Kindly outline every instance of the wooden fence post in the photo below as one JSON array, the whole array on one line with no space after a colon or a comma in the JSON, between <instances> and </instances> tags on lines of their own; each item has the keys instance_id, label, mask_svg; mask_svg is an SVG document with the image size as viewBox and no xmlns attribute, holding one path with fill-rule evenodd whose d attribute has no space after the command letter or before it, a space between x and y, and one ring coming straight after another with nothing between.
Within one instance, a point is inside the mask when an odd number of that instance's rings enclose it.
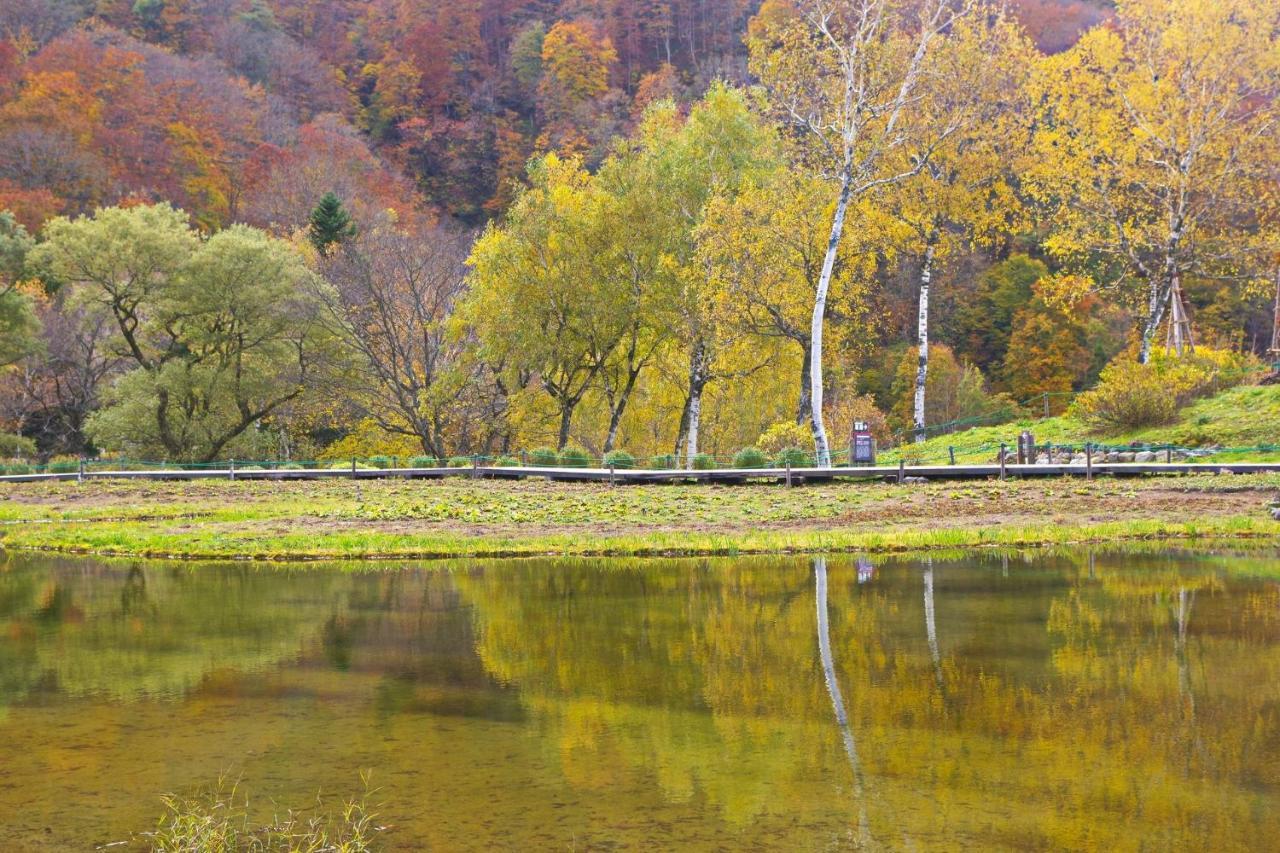
<instances>
[{"instance_id":1,"label":"wooden fence post","mask_svg":"<svg viewBox=\"0 0 1280 853\"><path fill-rule=\"evenodd\" d=\"M235 462L234 458L229 461L229 479L234 482L235 479Z\"/></svg>"},{"instance_id":2,"label":"wooden fence post","mask_svg":"<svg viewBox=\"0 0 1280 853\"><path fill-rule=\"evenodd\" d=\"M78 466L77 483L83 483L85 476L85 460L83 456L81 456L78 461Z\"/></svg>"},{"instance_id":3,"label":"wooden fence post","mask_svg":"<svg viewBox=\"0 0 1280 853\"><path fill-rule=\"evenodd\" d=\"M897 481L900 485L905 481L905 459L900 457L897 476Z\"/></svg>"},{"instance_id":4,"label":"wooden fence post","mask_svg":"<svg viewBox=\"0 0 1280 853\"><path fill-rule=\"evenodd\" d=\"M1092 447L1092 443L1087 441L1085 445L1086 465L1086 477L1090 482L1093 478Z\"/></svg>"},{"instance_id":5,"label":"wooden fence post","mask_svg":"<svg viewBox=\"0 0 1280 853\"><path fill-rule=\"evenodd\" d=\"M353 455L351 459L351 466L350 470L351 478L354 480L356 477L357 464L356 457Z\"/></svg>"},{"instance_id":6,"label":"wooden fence post","mask_svg":"<svg viewBox=\"0 0 1280 853\"><path fill-rule=\"evenodd\" d=\"M792 483L791 464L790 459L786 460L785 480L786 486L791 487Z\"/></svg>"},{"instance_id":7,"label":"wooden fence post","mask_svg":"<svg viewBox=\"0 0 1280 853\"><path fill-rule=\"evenodd\" d=\"M1006 480L1006 463L1007 445L1003 441L1000 446L999 461L999 476L1001 481Z\"/></svg>"},{"instance_id":8,"label":"wooden fence post","mask_svg":"<svg viewBox=\"0 0 1280 853\"><path fill-rule=\"evenodd\" d=\"M949 446L948 449L950 462L949 464L953 466L956 464L955 457L955 450L953 446Z\"/></svg>"}]
</instances>

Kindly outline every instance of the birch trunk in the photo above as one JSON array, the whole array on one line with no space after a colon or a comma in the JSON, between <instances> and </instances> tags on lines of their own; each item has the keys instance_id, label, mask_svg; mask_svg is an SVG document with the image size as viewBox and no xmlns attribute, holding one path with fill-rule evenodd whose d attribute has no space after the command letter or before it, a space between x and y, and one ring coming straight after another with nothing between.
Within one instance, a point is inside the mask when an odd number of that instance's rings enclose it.
<instances>
[{"instance_id":1,"label":"birch trunk","mask_svg":"<svg viewBox=\"0 0 1280 853\"><path fill-rule=\"evenodd\" d=\"M686 468L691 470L698 451L699 432L701 413L701 402L705 386L709 379L709 357L705 346L701 342L693 348L690 358L689 394L688 403L688 421L685 458Z\"/></svg>"},{"instance_id":2,"label":"birch trunk","mask_svg":"<svg viewBox=\"0 0 1280 853\"><path fill-rule=\"evenodd\" d=\"M1147 319L1144 324L1139 355L1139 362L1144 365L1149 363L1154 340L1163 316L1163 306L1166 300L1160 282L1154 280L1150 287Z\"/></svg>"},{"instance_id":3,"label":"birch trunk","mask_svg":"<svg viewBox=\"0 0 1280 853\"><path fill-rule=\"evenodd\" d=\"M796 418L796 424L803 425L807 423L812 424L811 385L812 364L811 357L811 349L806 342L801 369L801 389Z\"/></svg>"},{"instance_id":4,"label":"birch trunk","mask_svg":"<svg viewBox=\"0 0 1280 853\"><path fill-rule=\"evenodd\" d=\"M918 364L914 402L914 416L915 442L923 442L926 438L925 411L929 348L929 301L934 249L931 243L926 249L922 266L919 298L918 329Z\"/></svg>"},{"instance_id":5,"label":"birch trunk","mask_svg":"<svg viewBox=\"0 0 1280 853\"><path fill-rule=\"evenodd\" d=\"M1163 269L1158 279L1151 282L1148 300L1148 313L1144 326L1139 357L1140 364L1149 364L1153 344L1174 286L1174 282L1178 274L1177 258L1183 236L1183 227L1181 215L1174 213L1171 217L1169 232L1166 242Z\"/></svg>"},{"instance_id":6,"label":"birch trunk","mask_svg":"<svg viewBox=\"0 0 1280 853\"><path fill-rule=\"evenodd\" d=\"M822 269L817 288L811 323L811 366L810 389L813 428L817 467L830 467L831 455L823 417L823 338L826 302L849 203L852 179L847 165L841 174L841 187L832 223Z\"/></svg>"}]
</instances>

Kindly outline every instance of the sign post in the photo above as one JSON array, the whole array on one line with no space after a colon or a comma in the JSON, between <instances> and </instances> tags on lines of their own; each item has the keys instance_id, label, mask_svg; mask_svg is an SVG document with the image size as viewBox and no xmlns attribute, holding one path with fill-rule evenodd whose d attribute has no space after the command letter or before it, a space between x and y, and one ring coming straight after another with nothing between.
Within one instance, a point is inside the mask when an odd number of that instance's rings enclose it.
<instances>
[{"instance_id":1,"label":"sign post","mask_svg":"<svg viewBox=\"0 0 1280 853\"><path fill-rule=\"evenodd\" d=\"M850 452L850 465L874 465L876 460L875 440L867 422L858 421L854 423Z\"/></svg>"}]
</instances>

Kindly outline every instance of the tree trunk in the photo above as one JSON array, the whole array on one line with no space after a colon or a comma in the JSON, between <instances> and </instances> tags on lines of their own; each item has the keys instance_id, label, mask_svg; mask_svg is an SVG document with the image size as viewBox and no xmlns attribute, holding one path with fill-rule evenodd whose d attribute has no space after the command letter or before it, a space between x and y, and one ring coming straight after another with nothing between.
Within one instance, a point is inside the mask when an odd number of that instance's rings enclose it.
<instances>
[{"instance_id":1,"label":"tree trunk","mask_svg":"<svg viewBox=\"0 0 1280 853\"><path fill-rule=\"evenodd\" d=\"M701 411L701 390L691 393L689 407L689 423L686 450L686 467L691 470L694 465L694 458L698 452L698 446Z\"/></svg>"},{"instance_id":2,"label":"tree trunk","mask_svg":"<svg viewBox=\"0 0 1280 853\"><path fill-rule=\"evenodd\" d=\"M851 186L851 176L847 165L841 176L841 185L816 294L811 322L811 369L810 390L817 467L829 467L831 463L830 450L823 417L823 337L826 303L850 198Z\"/></svg>"},{"instance_id":3,"label":"tree trunk","mask_svg":"<svg viewBox=\"0 0 1280 853\"><path fill-rule=\"evenodd\" d=\"M1163 307L1166 300L1163 295L1163 289L1159 281L1153 281L1150 286L1148 308L1148 313L1144 324L1139 355L1139 362L1144 365L1149 363L1153 343L1163 316Z\"/></svg>"},{"instance_id":4,"label":"tree trunk","mask_svg":"<svg viewBox=\"0 0 1280 853\"><path fill-rule=\"evenodd\" d=\"M561 403L560 410L560 424L559 428L557 449L563 451L569 440L570 429L574 406L574 403L566 401Z\"/></svg>"},{"instance_id":5,"label":"tree trunk","mask_svg":"<svg viewBox=\"0 0 1280 853\"><path fill-rule=\"evenodd\" d=\"M812 425L811 375L812 370L811 349L807 341L803 341L804 353L801 368L801 388L796 418L796 423L800 425L808 424Z\"/></svg>"},{"instance_id":6,"label":"tree trunk","mask_svg":"<svg viewBox=\"0 0 1280 853\"><path fill-rule=\"evenodd\" d=\"M698 448L702 398L704 389L709 379L709 360L705 345L700 342L693 348L690 358L690 366L685 464L688 469L693 469L694 458L698 453Z\"/></svg>"},{"instance_id":7,"label":"tree trunk","mask_svg":"<svg viewBox=\"0 0 1280 853\"><path fill-rule=\"evenodd\" d=\"M614 449L621 420L640 373L639 369L629 370L627 380L616 401L611 407L609 427L604 445L604 452L607 453Z\"/></svg>"},{"instance_id":8,"label":"tree trunk","mask_svg":"<svg viewBox=\"0 0 1280 853\"><path fill-rule=\"evenodd\" d=\"M675 457L677 466L679 464L682 451L685 444L688 432L690 405L691 401L687 394L686 399L683 406L677 436L673 446L673 456Z\"/></svg>"},{"instance_id":9,"label":"tree trunk","mask_svg":"<svg viewBox=\"0 0 1280 853\"><path fill-rule=\"evenodd\" d=\"M921 271L918 322L918 363L914 403L914 416L915 442L923 442L926 438L925 409L929 338L928 326L929 320L929 300L934 248L931 241L926 249Z\"/></svg>"},{"instance_id":10,"label":"tree trunk","mask_svg":"<svg viewBox=\"0 0 1280 853\"><path fill-rule=\"evenodd\" d=\"M1177 259L1183 234L1182 217L1175 212L1171 217L1166 245L1162 273L1151 281L1148 302L1148 312L1143 331L1139 359L1140 364L1149 364L1153 344L1178 273Z\"/></svg>"}]
</instances>

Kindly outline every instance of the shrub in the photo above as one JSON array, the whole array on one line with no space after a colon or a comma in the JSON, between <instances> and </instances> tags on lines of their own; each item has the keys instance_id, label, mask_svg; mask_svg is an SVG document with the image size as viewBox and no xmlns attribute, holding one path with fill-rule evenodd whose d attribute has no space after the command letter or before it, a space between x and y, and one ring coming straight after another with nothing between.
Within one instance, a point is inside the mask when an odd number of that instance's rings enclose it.
<instances>
[{"instance_id":1,"label":"shrub","mask_svg":"<svg viewBox=\"0 0 1280 853\"><path fill-rule=\"evenodd\" d=\"M513 456L508 455L504 455L495 459L492 464L496 467L519 467L521 463L519 459Z\"/></svg>"},{"instance_id":2,"label":"shrub","mask_svg":"<svg viewBox=\"0 0 1280 853\"><path fill-rule=\"evenodd\" d=\"M48 463L46 470L51 473L76 473L79 469L79 463L78 459L66 457L56 457Z\"/></svg>"},{"instance_id":3,"label":"shrub","mask_svg":"<svg viewBox=\"0 0 1280 853\"><path fill-rule=\"evenodd\" d=\"M4 473L10 475L26 475L32 472L31 466L22 462L10 462L4 469Z\"/></svg>"},{"instance_id":4,"label":"shrub","mask_svg":"<svg viewBox=\"0 0 1280 853\"><path fill-rule=\"evenodd\" d=\"M693 470L713 470L718 467L714 457L710 454L700 453L694 455L691 461Z\"/></svg>"},{"instance_id":5,"label":"shrub","mask_svg":"<svg viewBox=\"0 0 1280 853\"><path fill-rule=\"evenodd\" d=\"M675 468L678 460L674 454L661 454L651 457L649 464L649 468L659 470L670 470Z\"/></svg>"},{"instance_id":6,"label":"shrub","mask_svg":"<svg viewBox=\"0 0 1280 853\"><path fill-rule=\"evenodd\" d=\"M456 455L451 457L447 461L447 467L454 468L471 467L473 462L471 456Z\"/></svg>"},{"instance_id":7,"label":"shrub","mask_svg":"<svg viewBox=\"0 0 1280 853\"><path fill-rule=\"evenodd\" d=\"M387 469L393 467L393 460L390 456L382 455L376 455L368 458L368 464L374 468L379 469Z\"/></svg>"},{"instance_id":8,"label":"shrub","mask_svg":"<svg viewBox=\"0 0 1280 853\"><path fill-rule=\"evenodd\" d=\"M618 469L631 469L635 467L636 458L625 450L615 450L608 453L604 456L604 462L606 466L612 466Z\"/></svg>"},{"instance_id":9,"label":"shrub","mask_svg":"<svg viewBox=\"0 0 1280 853\"><path fill-rule=\"evenodd\" d=\"M591 457L585 449L577 446L570 445L560 452L558 459L559 463L562 467L578 467L583 468L588 467L591 463Z\"/></svg>"},{"instance_id":10,"label":"shrub","mask_svg":"<svg viewBox=\"0 0 1280 853\"><path fill-rule=\"evenodd\" d=\"M1211 395L1224 388L1240 384L1247 375L1248 364L1243 356L1216 350L1202 349L1179 358L1155 351L1149 364L1140 364L1129 355L1123 355L1104 367L1097 387L1078 396L1070 411L1096 431L1123 430L1168 424L1174 421L1180 408L1195 399Z\"/></svg>"},{"instance_id":11,"label":"shrub","mask_svg":"<svg viewBox=\"0 0 1280 853\"><path fill-rule=\"evenodd\" d=\"M763 468L768 467L769 463L767 455L762 451L754 447L747 447L738 451L733 458L733 468Z\"/></svg>"},{"instance_id":12,"label":"shrub","mask_svg":"<svg viewBox=\"0 0 1280 853\"><path fill-rule=\"evenodd\" d=\"M757 446L767 454L776 454L787 448L805 444L813 440L812 429L806 424L798 424L792 421L776 423L768 428L760 437L757 442Z\"/></svg>"},{"instance_id":13,"label":"shrub","mask_svg":"<svg viewBox=\"0 0 1280 853\"><path fill-rule=\"evenodd\" d=\"M305 470L305 466L303 464L296 462L287 462L278 466L278 470Z\"/></svg>"},{"instance_id":14,"label":"shrub","mask_svg":"<svg viewBox=\"0 0 1280 853\"><path fill-rule=\"evenodd\" d=\"M14 434L0 433L0 458L9 457L31 456L35 454L37 449L34 441L28 438Z\"/></svg>"},{"instance_id":15,"label":"shrub","mask_svg":"<svg viewBox=\"0 0 1280 853\"><path fill-rule=\"evenodd\" d=\"M776 456L773 464L777 467L786 467L789 463L790 467L812 467L815 463L813 455L809 452L799 447L790 447L782 449Z\"/></svg>"},{"instance_id":16,"label":"shrub","mask_svg":"<svg viewBox=\"0 0 1280 853\"><path fill-rule=\"evenodd\" d=\"M352 463L349 461L342 461L333 463L328 470L345 470L350 471L352 468ZM356 470L372 470L368 464L361 462L357 462L355 466Z\"/></svg>"},{"instance_id":17,"label":"shrub","mask_svg":"<svg viewBox=\"0 0 1280 853\"><path fill-rule=\"evenodd\" d=\"M410 467L415 468L431 468L438 467L438 461L434 456L416 455L409 460Z\"/></svg>"},{"instance_id":18,"label":"shrub","mask_svg":"<svg viewBox=\"0 0 1280 853\"><path fill-rule=\"evenodd\" d=\"M559 454L553 449L545 447L535 449L529 453L529 461L532 466L543 467L556 467L559 462Z\"/></svg>"}]
</instances>

